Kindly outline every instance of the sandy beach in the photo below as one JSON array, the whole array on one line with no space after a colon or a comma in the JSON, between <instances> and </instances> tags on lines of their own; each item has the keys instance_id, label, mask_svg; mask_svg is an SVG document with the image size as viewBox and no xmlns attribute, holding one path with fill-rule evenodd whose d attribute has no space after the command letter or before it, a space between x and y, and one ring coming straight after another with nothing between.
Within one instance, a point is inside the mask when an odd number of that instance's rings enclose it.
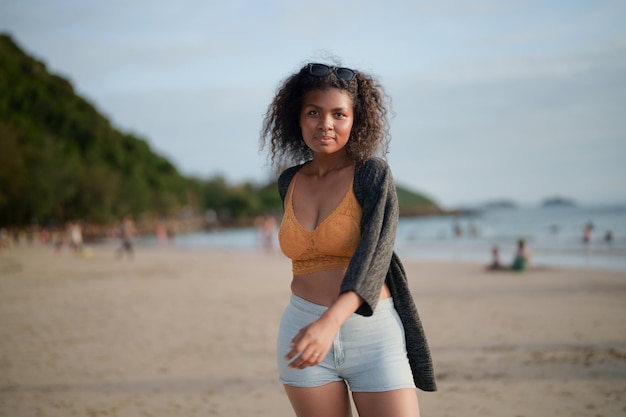
<instances>
[{"instance_id":1,"label":"sandy beach","mask_svg":"<svg viewBox=\"0 0 626 417\"><path fill-rule=\"evenodd\" d=\"M61 416L126 416L130 417L201 416L293 416L293 412L276 377L274 347L279 318L289 298L290 264L279 252L195 250L171 248L139 248L134 259L115 259L113 246L90 247L92 257L84 258L65 252L58 256L51 248L23 246L0 252L0 417ZM522 273L486 272L481 265L458 262L419 262L405 262L411 286L430 343L440 390L435 393L419 393L422 417L626 416L626 273L587 270L545 269Z\"/></svg>"}]
</instances>

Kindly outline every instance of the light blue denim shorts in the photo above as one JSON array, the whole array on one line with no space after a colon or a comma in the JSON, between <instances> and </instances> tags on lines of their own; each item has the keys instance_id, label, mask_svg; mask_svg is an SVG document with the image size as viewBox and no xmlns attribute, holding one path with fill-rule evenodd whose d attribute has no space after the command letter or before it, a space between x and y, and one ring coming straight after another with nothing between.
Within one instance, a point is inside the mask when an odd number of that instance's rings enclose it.
<instances>
[{"instance_id":1,"label":"light blue denim shorts","mask_svg":"<svg viewBox=\"0 0 626 417\"><path fill-rule=\"evenodd\" d=\"M290 350L289 343L302 328L319 318L327 308L310 302L292 294L290 302L284 311L280 325L277 348L277 358L280 381L284 384L297 387L315 387L338 381L346 381L352 392L379 392L405 388L415 388L412 373L407 356L404 330L391 298L380 300L373 315L369 317L353 314L348 319L341 327L336 336L329 352L320 364L302 369L291 369L283 358Z\"/></svg>"}]
</instances>

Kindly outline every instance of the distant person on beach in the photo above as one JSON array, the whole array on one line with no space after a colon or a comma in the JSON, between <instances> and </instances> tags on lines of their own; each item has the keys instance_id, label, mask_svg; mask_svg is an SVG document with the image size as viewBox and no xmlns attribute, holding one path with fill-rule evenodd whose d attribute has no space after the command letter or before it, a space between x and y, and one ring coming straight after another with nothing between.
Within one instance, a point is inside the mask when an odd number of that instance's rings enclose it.
<instances>
[{"instance_id":1,"label":"distant person on beach","mask_svg":"<svg viewBox=\"0 0 626 417\"><path fill-rule=\"evenodd\" d=\"M457 222L455 222L453 228L453 232L455 237L459 238L462 237L463 233L462 229L459 223Z\"/></svg>"},{"instance_id":2,"label":"distant person on beach","mask_svg":"<svg viewBox=\"0 0 626 417\"><path fill-rule=\"evenodd\" d=\"M174 245L175 243L177 232L178 230L175 223L166 229L167 233L168 241L169 245Z\"/></svg>"},{"instance_id":3,"label":"distant person on beach","mask_svg":"<svg viewBox=\"0 0 626 417\"><path fill-rule=\"evenodd\" d=\"M120 241L120 246L117 250L116 253L118 257L122 257L126 253L130 259L134 257L133 241L136 233L134 224L130 216L125 216L121 222L119 231Z\"/></svg>"},{"instance_id":4,"label":"distant person on beach","mask_svg":"<svg viewBox=\"0 0 626 417\"><path fill-rule=\"evenodd\" d=\"M162 221L158 221L156 225L155 231L155 235L158 246L162 246L166 245L168 238L167 228L165 226Z\"/></svg>"},{"instance_id":5,"label":"distant person on beach","mask_svg":"<svg viewBox=\"0 0 626 417\"><path fill-rule=\"evenodd\" d=\"M498 270L507 269L501 264L500 259L499 247L498 246L494 246L491 251L492 255L492 260L490 264L486 267L490 270Z\"/></svg>"},{"instance_id":6,"label":"distant person on beach","mask_svg":"<svg viewBox=\"0 0 626 417\"><path fill-rule=\"evenodd\" d=\"M388 150L389 136L387 96L378 81L368 74L347 68L311 62L284 80L267 111L261 135L261 145L270 149L271 161L276 167L294 165L280 173L277 186L284 203L284 213L278 234L279 244L284 254L292 260L291 299L282 316L277 345L277 358L280 379L296 415L309 417L350 416L349 388L360 417L380 416L391 417L420 416L416 387L426 391L437 390L428 345L400 262L393 249L398 218L398 206L395 186L389 166L383 158Z\"/></svg>"},{"instance_id":7,"label":"distant person on beach","mask_svg":"<svg viewBox=\"0 0 626 417\"><path fill-rule=\"evenodd\" d=\"M256 219L256 224L259 234L261 247L265 249L270 251L274 249L274 245L275 233L277 226L277 222L275 218L271 214L267 214Z\"/></svg>"},{"instance_id":8,"label":"distant person on beach","mask_svg":"<svg viewBox=\"0 0 626 417\"><path fill-rule=\"evenodd\" d=\"M82 231L80 223L77 221L69 223L68 231L70 248L76 253L78 254L82 251L83 243Z\"/></svg>"},{"instance_id":9,"label":"distant person on beach","mask_svg":"<svg viewBox=\"0 0 626 417\"><path fill-rule=\"evenodd\" d=\"M526 243L524 239L518 240L517 248L514 259L510 268L514 271L522 271L526 270L529 266L531 256L530 252L527 247Z\"/></svg>"},{"instance_id":10,"label":"distant person on beach","mask_svg":"<svg viewBox=\"0 0 626 417\"><path fill-rule=\"evenodd\" d=\"M10 244L8 231L4 228L0 228L0 250L4 250L9 248Z\"/></svg>"},{"instance_id":11,"label":"distant person on beach","mask_svg":"<svg viewBox=\"0 0 626 417\"><path fill-rule=\"evenodd\" d=\"M594 228L593 224L591 220L587 222L583 228L583 242L588 245L591 241L592 233Z\"/></svg>"},{"instance_id":12,"label":"distant person on beach","mask_svg":"<svg viewBox=\"0 0 626 417\"><path fill-rule=\"evenodd\" d=\"M478 230L475 224L471 223L469 227L469 233L471 237L477 237L478 235Z\"/></svg>"},{"instance_id":13,"label":"distant person on beach","mask_svg":"<svg viewBox=\"0 0 626 417\"><path fill-rule=\"evenodd\" d=\"M61 255L63 248L63 246L65 246L67 240L66 231L61 225L54 233L53 244L55 251L58 255Z\"/></svg>"}]
</instances>

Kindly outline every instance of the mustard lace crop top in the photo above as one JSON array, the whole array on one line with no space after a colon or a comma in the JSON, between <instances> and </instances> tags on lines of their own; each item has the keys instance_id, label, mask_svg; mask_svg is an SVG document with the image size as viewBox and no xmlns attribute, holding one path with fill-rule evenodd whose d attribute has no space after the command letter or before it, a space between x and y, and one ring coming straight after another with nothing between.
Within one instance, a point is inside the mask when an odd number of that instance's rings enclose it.
<instances>
[{"instance_id":1,"label":"mustard lace crop top","mask_svg":"<svg viewBox=\"0 0 626 417\"><path fill-rule=\"evenodd\" d=\"M362 211L353 191L353 183L337 208L312 231L305 229L296 218L293 207L293 193L298 173L293 177L291 190L286 200L286 205L278 236L280 246L283 253L292 260L293 275L300 275L325 270L346 269L361 237L360 226Z\"/></svg>"}]
</instances>

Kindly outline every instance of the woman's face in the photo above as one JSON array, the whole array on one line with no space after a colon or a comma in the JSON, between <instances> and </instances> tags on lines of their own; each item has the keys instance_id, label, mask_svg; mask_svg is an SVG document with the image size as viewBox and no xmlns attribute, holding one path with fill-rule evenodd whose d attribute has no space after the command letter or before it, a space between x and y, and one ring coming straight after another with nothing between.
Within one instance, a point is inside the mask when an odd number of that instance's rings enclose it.
<instances>
[{"instance_id":1,"label":"woman's face","mask_svg":"<svg viewBox=\"0 0 626 417\"><path fill-rule=\"evenodd\" d=\"M308 147L316 154L332 154L343 150L349 139L354 117L352 101L347 92L336 88L321 90L312 90L304 95L302 109L300 115L300 126L303 138Z\"/></svg>"}]
</instances>

